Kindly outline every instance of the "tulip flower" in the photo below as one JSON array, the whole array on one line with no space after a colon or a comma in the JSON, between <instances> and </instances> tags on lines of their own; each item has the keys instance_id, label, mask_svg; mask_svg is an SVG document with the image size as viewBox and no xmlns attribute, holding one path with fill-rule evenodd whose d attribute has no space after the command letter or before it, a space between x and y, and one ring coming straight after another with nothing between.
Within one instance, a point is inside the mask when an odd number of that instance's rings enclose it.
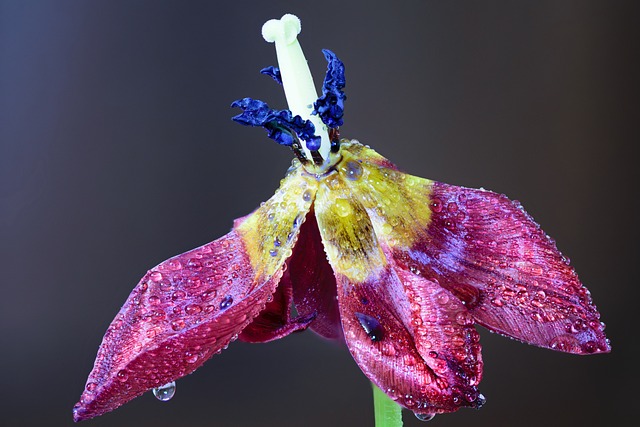
<instances>
[{"instance_id":1,"label":"tulip flower","mask_svg":"<svg viewBox=\"0 0 640 427\"><path fill-rule=\"evenodd\" d=\"M76 422L106 413L151 389L163 401L175 392L175 380L191 373L233 341L268 342L308 328L324 338L345 342L360 369L382 393L423 420L464 407L480 408L486 399L478 391L483 365L476 325L529 344L578 355L611 351L597 310L569 262L520 204L494 192L458 187L405 174L380 154L355 140L339 139L338 132L344 113L344 66L334 53L324 50L329 66L319 98L297 38L301 25L296 17L286 14L282 19L269 21L263 28L264 39L275 43L280 67L262 70L283 85L290 109L276 110L259 101L247 97L232 104L244 111L233 119L242 124L264 127L272 139L291 148L296 157L276 193L252 213L235 221L231 232L214 241L160 263L141 279L107 330L79 403L73 408Z\"/></svg>"}]
</instances>

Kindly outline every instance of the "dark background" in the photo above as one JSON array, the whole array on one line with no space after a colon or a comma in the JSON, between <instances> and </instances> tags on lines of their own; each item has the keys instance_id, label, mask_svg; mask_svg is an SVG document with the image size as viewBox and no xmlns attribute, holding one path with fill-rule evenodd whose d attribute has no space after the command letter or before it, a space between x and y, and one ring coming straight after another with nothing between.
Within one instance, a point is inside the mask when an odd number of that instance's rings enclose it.
<instances>
[{"instance_id":1,"label":"dark background","mask_svg":"<svg viewBox=\"0 0 640 427\"><path fill-rule=\"evenodd\" d=\"M301 42L319 85L326 66L319 49L332 48L346 64L348 102L342 136L360 139L410 173L454 184L492 189L519 200L569 256L602 313L614 351L609 355L578 357L536 348L481 331L486 372L481 388L488 401L482 411L465 410L435 418L433 426L636 426L638 349L637 327L638 197L635 146L639 142L637 97L638 9L632 2L584 1L488 2L402 1L373 3L344 1L300 2L269 1L237 2L79 1L0 1L0 425L5 426L71 426L71 408L80 395L104 331L145 270L168 257L226 234L233 219L249 212L273 193L289 164L291 153L267 139L263 130L244 128L232 122L231 101L249 95L284 109L282 89L257 70L276 63L274 49L259 36L262 23L290 11L303 19ZM148 393L114 412L88 422L85 426L357 426L374 424L369 384L345 349L305 332L265 346L235 343L193 375L179 381L174 400L161 404ZM408 412L404 425L422 425Z\"/></svg>"}]
</instances>

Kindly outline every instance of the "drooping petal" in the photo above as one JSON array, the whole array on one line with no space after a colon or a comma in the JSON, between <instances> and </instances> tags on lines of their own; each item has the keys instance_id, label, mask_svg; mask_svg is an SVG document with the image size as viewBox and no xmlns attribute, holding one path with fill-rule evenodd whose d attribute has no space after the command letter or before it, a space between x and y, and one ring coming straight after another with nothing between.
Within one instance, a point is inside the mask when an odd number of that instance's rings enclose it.
<instances>
[{"instance_id":1,"label":"drooping petal","mask_svg":"<svg viewBox=\"0 0 640 427\"><path fill-rule=\"evenodd\" d=\"M478 335L473 326L473 320L464 305L447 290L432 282L395 264L387 239L393 229L386 233L376 229L373 217L379 218L378 210L387 204L383 199L369 200L362 197L367 191L366 186L384 186L386 198L402 197L401 189L383 175L379 175L380 169L359 162L343 152L343 161L336 166L337 173L331 174L321 182L316 198L315 211L321 235L329 261L335 272L340 313L346 342L355 360L366 375L384 391L402 405L421 415L455 411L462 406L476 407L479 403L477 385L481 377L482 365ZM397 207L398 215L408 216L413 202ZM368 205L377 207L370 211Z\"/></svg>"},{"instance_id":2,"label":"drooping petal","mask_svg":"<svg viewBox=\"0 0 640 427\"><path fill-rule=\"evenodd\" d=\"M293 288L294 301L299 314L304 315L317 314L310 326L310 329L322 336L329 339L338 340L342 339L343 335L338 308L336 289L336 283L333 271L326 258L315 216L312 209L301 228L297 244L288 263L287 276L283 277L282 282L286 279L291 281Z\"/></svg>"},{"instance_id":3,"label":"drooping petal","mask_svg":"<svg viewBox=\"0 0 640 427\"><path fill-rule=\"evenodd\" d=\"M504 196L482 190L475 190L443 184L400 173L382 156L359 144L343 144L343 161L339 167L343 173L361 177L362 182L355 180L351 189L369 213L377 235L388 244L396 263L406 270L414 271L446 288L462 301L478 323L492 330L528 343L561 351L579 354L609 351L609 344L604 334L597 310L591 301L588 290L580 283L575 272L550 239L521 207ZM353 159L359 159L358 175L348 171L356 164Z\"/></svg>"},{"instance_id":4,"label":"drooping petal","mask_svg":"<svg viewBox=\"0 0 640 427\"><path fill-rule=\"evenodd\" d=\"M291 308L293 297L293 292L289 275L289 269L285 269L275 293L265 307L255 319L243 330L239 336L240 341L255 343L263 343L282 338L294 332L306 329L316 316L315 311L310 314L291 318Z\"/></svg>"},{"instance_id":5,"label":"drooping petal","mask_svg":"<svg viewBox=\"0 0 640 427\"><path fill-rule=\"evenodd\" d=\"M316 181L294 168L282 181L280 189L254 213L235 222L233 231L213 242L167 260L148 272L134 289L117 316L107 330L80 401L74 408L75 421L91 418L112 410L150 389L166 384L192 372L214 354L224 348L259 314L275 291L282 274L284 264L289 257L317 186Z\"/></svg>"},{"instance_id":6,"label":"drooping petal","mask_svg":"<svg viewBox=\"0 0 640 427\"><path fill-rule=\"evenodd\" d=\"M463 188L435 182L431 189L431 222L426 230L428 237L404 253L408 262L413 263L425 276L433 278L464 301L478 323L494 331L534 345L577 354L608 352L610 348L596 308L592 303L589 292L581 283L569 262L557 249L555 243L524 210L519 203L509 200L506 196L487 191Z\"/></svg>"}]
</instances>

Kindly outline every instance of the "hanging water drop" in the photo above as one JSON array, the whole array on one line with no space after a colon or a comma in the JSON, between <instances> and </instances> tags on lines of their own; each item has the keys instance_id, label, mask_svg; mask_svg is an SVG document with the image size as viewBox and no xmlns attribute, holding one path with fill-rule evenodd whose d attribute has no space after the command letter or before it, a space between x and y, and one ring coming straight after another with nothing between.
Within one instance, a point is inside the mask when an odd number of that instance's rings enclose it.
<instances>
[{"instance_id":1,"label":"hanging water drop","mask_svg":"<svg viewBox=\"0 0 640 427\"><path fill-rule=\"evenodd\" d=\"M436 414L432 413L414 413L414 414L418 420L423 421L430 421L434 418Z\"/></svg>"},{"instance_id":2,"label":"hanging water drop","mask_svg":"<svg viewBox=\"0 0 640 427\"><path fill-rule=\"evenodd\" d=\"M153 389L153 393L155 397L159 400L164 402L172 399L175 394L176 386L175 380L171 382L166 384L160 387Z\"/></svg>"},{"instance_id":3,"label":"hanging water drop","mask_svg":"<svg viewBox=\"0 0 640 427\"><path fill-rule=\"evenodd\" d=\"M355 312L355 315L358 320L360 324L367 334L371 340L375 342L382 340L383 336L383 329L379 321L373 317L359 312Z\"/></svg>"},{"instance_id":4,"label":"hanging water drop","mask_svg":"<svg viewBox=\"0 0 640 427\"><path fill-rule=\"evenodd\" d=\"M486 401L486 399L484 395L480 393L477 398L475 402L476 406L474 407L477 409L479 409L485 405Z\"/></svg>"}]
</instances>

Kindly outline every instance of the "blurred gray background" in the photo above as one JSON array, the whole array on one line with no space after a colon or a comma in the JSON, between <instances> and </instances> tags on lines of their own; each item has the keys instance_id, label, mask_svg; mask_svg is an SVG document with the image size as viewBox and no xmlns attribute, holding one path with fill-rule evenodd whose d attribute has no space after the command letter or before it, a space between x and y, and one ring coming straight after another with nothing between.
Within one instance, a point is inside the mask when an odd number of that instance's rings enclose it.
<instances>
[{"instance_id":1,"label":"blurred gray background","mask_svg":"<svg viewBox=\"0 0 640 427\"><path fill-rule=\"evenodd\" d=\"M486 374L480 388L488 400L482 411L465 410L434 418L433 426L637 426L638 340L631 327L637 327L638 195L635 148L638 142L638 9L636 2L582 1L481 2L409 1L382 2L188 1L0 1L0 426L68 426L106 327L146 269L169 257L226 234L234 219L251 211L274 192L293 155L266 138L264 130L244 128L230 121L232 100L250 95L282 109L286 105L280 87L257 71L276 62L274 49L259 36L262 23L290 11L303 19L301 42L319 85L327 65L319 49L332 48L346 64L348 102L342 136L361 139L409 173L454 184L493 189L521 202L571 260L599 307L614 349L610 355L578 357L536 348L481 331ZM374 424L369 384L345 349L305 332L265 346L236 343L192 375L179 381L175 399L163 404L147 394L85 426L364 426ZM424 425L406 412L405 426Z\"/></svg>"}]
</instances>

